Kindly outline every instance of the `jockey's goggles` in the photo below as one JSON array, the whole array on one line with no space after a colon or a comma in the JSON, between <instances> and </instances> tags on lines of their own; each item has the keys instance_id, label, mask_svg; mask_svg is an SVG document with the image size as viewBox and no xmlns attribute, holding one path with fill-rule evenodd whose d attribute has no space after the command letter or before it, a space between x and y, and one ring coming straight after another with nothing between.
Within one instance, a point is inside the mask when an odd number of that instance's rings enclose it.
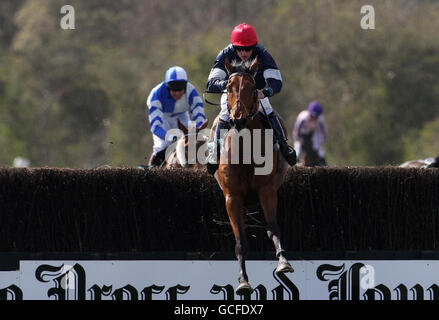
<instances>
[{"instance_id":1,"label":"jockey's goggles","mask_svg":"<svg viewBox=\"0 0 439 320\"><path fill-rule=\"evenodd\" d=\"M235 50L238 51L244 51L248 52L254 49L255 46L254 45L252 46L234 46Z\"/></svg>"},{"instance_id":2,"label":"jockey's goggles","mask_svg":"<svg viewBox=\"0 0 439 320\"><path fill-rule=\"evenodd\" d=\"M166 84L166 85L170 90L177 91L181 91L186 89L187 83L186 81L180 81L176 80L178 81L171 81Z\"/></svg>"}]
</instances>

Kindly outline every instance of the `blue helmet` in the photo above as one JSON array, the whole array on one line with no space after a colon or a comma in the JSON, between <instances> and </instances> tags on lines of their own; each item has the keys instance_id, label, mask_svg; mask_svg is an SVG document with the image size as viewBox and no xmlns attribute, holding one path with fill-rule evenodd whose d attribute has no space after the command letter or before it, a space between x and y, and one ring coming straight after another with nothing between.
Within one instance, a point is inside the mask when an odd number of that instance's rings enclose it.
<instances>
[{"instance_id":1,"label":"blue helmet","mask_svg":"<svg viewBox=\"0 0 439 320\"><path fill-rule=\"evenodd\" d=\"M164 84L170 89L177 90L181 90L186 89L186 87L188 80L186 71L182 68L178 66L173 66L166 71Z\"/></svg>"},{"instance_id":2,"label":"blue helmet","mask_svg":"<svg viewBox=\"0 0 439 320\"><path fill-rule=\"evenodd\" d=\"M317 117L321 115L323 112L323 107L316 101L314 101L310 103L308 107L308 110L313 117Z\"/></svg>"}]
</instances>

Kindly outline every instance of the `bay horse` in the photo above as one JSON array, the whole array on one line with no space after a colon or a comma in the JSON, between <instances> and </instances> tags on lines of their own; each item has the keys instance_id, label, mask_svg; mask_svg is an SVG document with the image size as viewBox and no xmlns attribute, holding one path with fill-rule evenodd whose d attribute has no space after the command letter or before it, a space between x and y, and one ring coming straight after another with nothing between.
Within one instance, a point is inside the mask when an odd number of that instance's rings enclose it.
<instances>
[{"instance_id":1,"label":"bay horse","mask_svg":"<svg viewBox=\"0 0 439 320\"><path fill-rule=\"evenodd\" d=\"M327 161L323 158L319 156L318 152L314 149L312 140L313 136L312 132L308 134L302 134L301 137L304 141L301 147L301 149L299 163L303 166L311 167L316 166L325 166Z\"/></svg>"},{"instance_id":2,"label":"bay horse","mask_svg":"<svg viewBox=\"0 0 439 320\"><path fill-rule=\"evenodd\" d=\"M248 247L244 219L244 207L251 198L258 200L263 210L266 223L267 235L273 241L278 261L276 273L294 272L285 256L285 252L281 244L280 231L277 221L278 190L284 179L287 169L287 163L276 148L265 148L265 139L261 141L262 154L272 153L273 165L272 170L266 175L255 175L255 169L261 165L255 164L253 152L250 164L231 162L234 139L240 130L246 128L252 133L257 129L261 131L263 137L266 130L258 115L259 101L254 76L258 69L258 59L256 58L252 61L247 61L240 64L233 62L233 66L226 58L225 67L229 76L227 87L227 101L231 128L236 130L229 130L224 140L225 148L221 149L218 169L215 173L215 177L224 194L227 213L235 239L235 254L238 260L240 269L236 294L243 295L251 294L253 290L248 281L245 263ZM241 161L243 149L243 143L238 143L239 157ZM211 134L214 134L216 125L218 121L217 117L212 128ZM252 134L251 150L254 150ZM281 122L286 136L285 125Z\"/></svg>"},{"instance_id":3,"label":"bay horse","mask_svg":"<svg viewBox=\"0 0 439 320\"><path fill-rule=\"evenodd\" d=\"M207 144L206 147L206 151L203 155L201 148L205 145L209 138L208 135L203 135L203 130L205 130L208 124L208 118L193 132L189 132L188 128L178 121L178 128L184 133L176 140L175 150L173 150L165 160L163 167L168 169L171 168L189 168L195 170L200 170L205 169L205 163L202 162L207 159ZM194 143L195 141L195 149L194 147L195 154L190 154L189 150L190 148L190 143ZM196 156L202 155L202 158ZM193 137L190 135L196 135Z\"/></svg>"}]
</instances>

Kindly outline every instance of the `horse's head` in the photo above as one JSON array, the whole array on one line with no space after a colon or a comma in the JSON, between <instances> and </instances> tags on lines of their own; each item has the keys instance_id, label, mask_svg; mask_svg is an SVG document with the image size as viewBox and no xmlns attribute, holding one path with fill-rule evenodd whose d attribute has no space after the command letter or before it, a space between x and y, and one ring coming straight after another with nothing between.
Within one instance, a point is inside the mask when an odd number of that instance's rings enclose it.
<instances>
[{"instance_id":1,"label":"horse's head","mask_svg":"<svg viewBox=\"0 0 439 320\"><path fill-rule=\"evenodd\" d=\"M243 61L239 62L233 61L231 64L227 58L224 64L229 76L227 87L227 100L228 108L231 120L231 125L235 127L239 130L245 127L248 119L252 119L258 111L258 99L255 79L254 78L258 69L258 59L256 58L251 61Z\"/></svg>"},{"instance_id":2,"label":"horse's head","mask_svg":"<svg viewBox=\"0 0 439 320\"><path fill-rule=\"evenodd\" d=\"M208 140L208 136L198 136L202 134L202 130L206 129L208 123L208 119L206 119L199 128L192 132L185 126L178 120L178 128L184 133L177 142L176 147L176 159L179 165L184 168L195 167L199 165L201 166L199 159L197 157L199 148ZM195 142L195 146L194 150L196 151L193 155L189 150L189 144ZM194 134L193 139L189 138Z\"/></svg>"}]
</instances>

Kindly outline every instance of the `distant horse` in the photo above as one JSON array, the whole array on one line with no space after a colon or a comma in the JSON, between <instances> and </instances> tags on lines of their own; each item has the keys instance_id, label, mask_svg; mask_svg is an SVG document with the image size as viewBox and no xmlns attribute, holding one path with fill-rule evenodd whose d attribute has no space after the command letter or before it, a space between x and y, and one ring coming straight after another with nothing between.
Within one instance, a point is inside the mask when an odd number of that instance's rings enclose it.
<instances>
[{"instance_id":1,"label":"distant horse","mask_svg":"<svg viewBox=\"0 0 439 320\"><path fill-rule=\"evenodd\" d=\"M199 152L201 147L208 141L209 137L202 135L202 130L206 129L208 122L207 118L201 125L200 127L196 129L194 133L190 133L186 127L178 121L178 128L184 133L176 140L175 150L171 152L165 160L163 167L166 168L190 168L196 170L201 170L205 168L205 163L201 162L207 159L207 144L205 154ZM188 152L191 141L196 143L194 150L195 152L193 155ZM196 136L190 139L190 135L194 134ZM202 159L196 156L202 156ZM200 138L198 135L201 135L201 140Z\"/></svg>"},{"instance_id":2,"label":"distant horse","mask_svg":"<svg viewBox=\"0 0 439 320\"><path fill-rule=\"evenodd\" d=\"M301 150L299 158L299 163L303 166L311 167L316 166L325 166L326 162L325 158L320 157L317 150L314 149L312 140L313 134L312 132L308 134L302 134L301 137L302 138L304 142L301 148Z\"/></svg>"},{"instance_id":3,"label":"distant horse","mask_svg":"<svg viewBox=\"0 0 439 320\"><path fill-rule=\"evenodd\" d=\"M427 158L423 160L413 160L407 161L398 166L404 168L439 168L439 156L435 158Z\"/></svg>"},{"instance_id":4,"label":"distant horse","mask_svg":"<svg viewBox=\"0 0 439 320\"><path fill-rule=\"evenodd\" d=\"M274 244L278 261L276 273L293 272L293 269L287 260L280 239L280 231L277 221L278 190L284 179L287 168L286 162L277 149L266 149L263 138L261 148L263 154L273 153L273 167L271 172L265 175L256 175L254 169L262 165L256 165L252 155L250 164L243 164L240 160L239 164L231 163L233 145L239 130L246 128L252 132L256 129L260 129L264 138L265 129L258 115L259 101L257 94L254 76L258 68L258 61L256 57L251 63L247 61L240 64L234 63L233 65L226 59L225 66L229 76L227 87L227 103L231 119L230 124L233 130L229 130L225 138L225 147L221 150L219 168L214 175L223 192L226 203L226 208L235 239L235 253L240 265L239 284L236 290L237 295L251 294L253 290L249 283L245 265L245 261L248 247L244 222L244 206L252 197L258 199L262 207L267 225L267 234ZM243 154L243 143L238 143L240 159ZM214 133L218 118L216 118L211 132ZM285 126L283 126L284 131L286 136ZM252 145L250 150L254 150Z\"/></svg>"}]
</instances>

